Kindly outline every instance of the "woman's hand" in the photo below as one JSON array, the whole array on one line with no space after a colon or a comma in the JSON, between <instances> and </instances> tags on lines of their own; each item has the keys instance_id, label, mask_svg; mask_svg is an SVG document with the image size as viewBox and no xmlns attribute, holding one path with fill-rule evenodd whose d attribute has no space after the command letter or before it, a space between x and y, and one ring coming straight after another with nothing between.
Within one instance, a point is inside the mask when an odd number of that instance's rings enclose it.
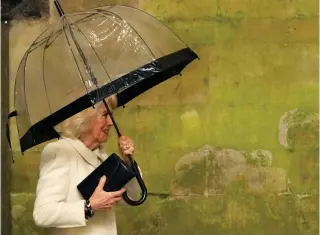
<instances>
[{"instance_id":1,"label":"woman's hand","mask_svg":"<svg viewBox=\"0 0 320 235\"><path fill-rule=\"evenodd\" d=\"M98 210L109 209L119 201L122 199L121 195L125 192L125 188L118 191L110 192L105 192L103 189L104 186L106 181L106 176L102 176L100 180L98 185L89 200L90 200L91 208L94 210Z\"/></svg>"},{"instance_id":2,"label":"woman's hand","mask_svg":"<svg viewBox=\"0 0 320 235\"><path fill-rule=\"evenodd\" d=\"M130 138L126 136L121 136L118 140L118 145L119 151L123 160L127 161L127 155L132 155L134 152L134 144L131 138Z\"/></svg>"}]
</instances>

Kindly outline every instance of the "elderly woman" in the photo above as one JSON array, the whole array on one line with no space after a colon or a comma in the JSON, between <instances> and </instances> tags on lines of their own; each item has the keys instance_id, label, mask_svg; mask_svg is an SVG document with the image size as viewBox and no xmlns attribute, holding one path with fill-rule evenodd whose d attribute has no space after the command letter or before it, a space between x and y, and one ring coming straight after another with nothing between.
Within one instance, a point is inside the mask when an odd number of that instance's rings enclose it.
<instances>
[{"instance_id":1,"label":"elderly woman","mask_svg":"<svg viewBox=\"0 0 320 235\"><path fill-rule=\"evenodd\" d=\"M105 176L101 178L99 184L90 198L89 201L85 201L77 189L77 185L97 167L102 162L108 157L103 148L103 144L108 140L109 131L113 124L109 116L103 103L98 103L95 108L89 108L77 114L63 122L57 127L57 131L60 132L62 138L54 142L49 143L42 151L40 165L40 170L33 215L35 222L38 226L52 228L53 234L66 235L117 235L114 207L122 198L122 194L127 191L129 197L133 199L137 198L139 190L139 186L135 178L133 179L121 190L113 192L106 192L102 189L106 181ZM132 141L129 137L121 136L118 141L119 152L122 159L126 161L126 155L134 153L134 146ZM112 111L116 106L116 99L113 97L106 100L109 107Z\"/></svg>"}]
</instances>

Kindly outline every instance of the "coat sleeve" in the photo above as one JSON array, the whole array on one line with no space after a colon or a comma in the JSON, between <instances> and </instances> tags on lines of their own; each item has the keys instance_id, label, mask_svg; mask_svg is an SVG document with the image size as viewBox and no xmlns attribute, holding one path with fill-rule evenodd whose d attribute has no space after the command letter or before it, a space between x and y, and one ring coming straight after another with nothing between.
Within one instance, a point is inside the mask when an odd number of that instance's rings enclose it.
<instances>
[{"instance_id":1,"label":"coat sleeve","mask_svg":"<svg viewBox=\"0 0 320 235\"><path fill-rule=\"evenodd\" d=\"M66 150L60 147L55 143L49 143L44 149L41 155L39 178L37 186L36 197L33 213L33 217L36 224L41 227L58 227L62 228L86 226L86 222L84 212L84 200L80 200L71 202L66 202L67 196L69 190L71 178L70 177L70 160Z\"/></svg>"}]
</instances>

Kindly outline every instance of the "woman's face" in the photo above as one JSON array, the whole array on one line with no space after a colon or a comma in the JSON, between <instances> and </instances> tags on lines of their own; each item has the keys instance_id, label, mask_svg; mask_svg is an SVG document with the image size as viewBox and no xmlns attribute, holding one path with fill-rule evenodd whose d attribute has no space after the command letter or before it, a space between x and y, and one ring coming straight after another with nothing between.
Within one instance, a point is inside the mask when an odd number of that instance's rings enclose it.
<instances>
[{"instance_id":1,"label":"woman's face","mask_svg":"<svg viewBox=\"0 0 320 235\"><path fill-rule=\"evenodd\" d=\"M105 107L101 107L98 112L96 116L96 117L93 118L91 125L91 133L94 140L99 143L103 143L107 141L109 133L109 131L113 124L111 119L107 112L106 108Z\"/></svg>"}]
</instances>

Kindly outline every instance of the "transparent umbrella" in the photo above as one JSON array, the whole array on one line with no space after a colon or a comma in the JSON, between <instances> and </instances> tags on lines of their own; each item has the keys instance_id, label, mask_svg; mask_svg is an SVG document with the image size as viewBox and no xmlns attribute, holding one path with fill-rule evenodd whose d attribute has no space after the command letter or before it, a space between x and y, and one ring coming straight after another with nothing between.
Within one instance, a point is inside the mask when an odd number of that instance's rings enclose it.
<instances>
[{"instance_id":1,"label":"transparent umbrella","mask_svg":"<svg viewBox=\"0 0 320 235\"><path fill-rule=\"evenodd\" d=\"M112 5L65 15L58 1L54 1L61 17L59 21L48 28L34 41L23 57L17 72L14 96L18 131L20 139L21 152L39 144L58 137L55 126L71 116L99 102L103 101L114 122L114 126L119 136L122 135L108 107L105 102L105 98L116 94L118 101L118 106L122 106L137 96L158 84L180 73L190 62L199 57L166 27L152 16L138 9L126 6ZM144 186L143 182L137 169L135 169L140 186Z\"/></svg>"}]
</instances>

